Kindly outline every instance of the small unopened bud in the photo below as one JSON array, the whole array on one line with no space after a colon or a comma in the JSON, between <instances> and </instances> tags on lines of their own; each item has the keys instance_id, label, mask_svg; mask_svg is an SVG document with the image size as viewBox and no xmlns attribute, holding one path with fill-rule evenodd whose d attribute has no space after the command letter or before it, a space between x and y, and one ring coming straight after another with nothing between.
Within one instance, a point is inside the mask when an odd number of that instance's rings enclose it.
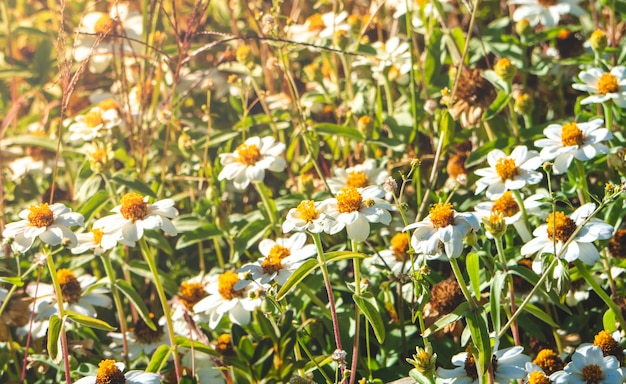
<instances>
[{"instance_id":1,"label":"small unopened bud","mask_svg":"<svg viewBox=\"0 0 626 384\"><path fill-rule=\"evenodd\" d=\"M406 360L416 368L418 372L425 376L431 376L434 374L436 365L437 354L433 352L431 345L427 345L426 348L416 347L416 354L414 354L412 359L408 358Z\"/></svg>"},{"instance_id":2,"label":"small unopened bud","mask_svg":"<svg viewBox=\"0 0 626 384\"><path fill-rule=\"evenodd\" d=\"M261 22L262 30L264 34L270 34L275 30L276 26L276 21L274 17L270 14L266 14L262 16Z\"/></svg>"},{"instance_id":3,"label":"small unopened bud","mask_svg":"<svg viewBox=\"0 0 626 384\"><path fill-rule=\"evenodd\" d=\"M251 67L253 64L253 56L250 47L246 45L242 45L237 48L236 55L236 59L239 63L243 64L248 67Z\"/></svg>"},{"instance_id":4,"label":"small unopened bud","mask_svg":"<svg viewBox=\"0 0 626 384\"><path fill-rule=\"evenodd\" d=\"M607 37L604 31L599 29L594 31L590 37L589 41L592 48L596 53L601 53L606 49L608 42Z\"/></svg>"},{"instance_id":5,"label":"small unopened bud","mask_svg":"<svg viewBox=\"0 0 626 384\"><path fill-rule=\"evenodd\" d=\"M514 77L517 70L508 58L500 58L494 67L494 70L499 77L503 80L508 82Z\"/></svg>"},{"instance_id":6,"label":"small unopened bud","mask_svg":"<svg viewBox=\"0 0 626 384\"><path fill-rule=\"evenodd\" d=\"M333 361L340 363L345 363L345 360L347 356L347 352L343 350L337 349L332 353L331 357Z\"/></svg>"},{"instance_id":7,"label":"small unopened bud","mask_svg":"<svg viewBox=\"0 0 626 384\"><path fill-rule=\"evenodd\" d=\"M499 238L506 232L507 226L502 213L497 211L491 213L488 217L483 217L482 221L487 231L495 238Z\"/></svg>"},{"instance_id":8,"label":"small unopened bud","mask_svg":"<svg viewBox=\"0 0 626 384\"><path fill-rule=\"evenodd\" d=\"M477 236L475 232L474 231L470 231L466 236L464 239L465 243L470 246L474 245L477 241Z\"/></svg>"},{"instance_id":9,"label":"small unopened bud","mask_svg":"<svg viewBox=\"0 0 626 384\"><path fill-rule=\"evenodd\" d=\"M514 104L514 108L515 112L521 115L529 114L534 108L534 104L533 100L530 95L526 93L520 92L515 99Z\"/></svg>"},{"instance_id":10,"label":"small unopened bud","mask_svg":"<svg viewBox=\"0 0 626 384\"><path fill-rule=\"evenodd\" d=\"M367 137L371 136L372 130L372 126L373 126L371 117L366 115L359 117L358 121L357 122L357 129L366 137Z\"/></svg>"},{"instance_id":11,"label":"small unopened bud","mask_svg":"<svg viewBox=\"0 0 626 384\"><path fill-rule=\"evenodd\" d=\"M312 175L306 173L301 175L298 179L298 190L307 196L311 196L314 190L314 179Z\"/></svg>"}]
</instances>

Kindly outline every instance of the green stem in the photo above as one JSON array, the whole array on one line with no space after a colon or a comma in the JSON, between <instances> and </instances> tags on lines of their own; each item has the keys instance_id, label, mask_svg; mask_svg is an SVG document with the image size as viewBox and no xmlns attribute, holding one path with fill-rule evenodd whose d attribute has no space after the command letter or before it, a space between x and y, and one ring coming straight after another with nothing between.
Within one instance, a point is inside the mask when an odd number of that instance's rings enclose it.
<instances>
[{"instance_id":1,"label":"green stem","mask_svg":"<svg viewBox=\"0 0 626 384\"><path fill-rule=\"evenodd\" d=\"M181 371L177 346L175 338L174 329L167 298L164 291L158 271L155 259L145 239L143 238L139 240L140 247L145 260L146 261L153 276L153 281L162 306L164 316L166 320L167 327L174 360L176 378L176 382L179 383L181 376Z\"/></svg>"},{"instance_id":2,"label":"green stem","mask_svg":"<svg viewBox=\"0 0 626 384\"><path fill-rule=\"evenodd\" d=\"M596 281L591 274L583 262L577 259L578 260L574 260L574 264L581 275L594 291L605 303L614 313L622 329L626 329L626 323L622 315L621 310L618 306L609 296Z\"/></svg>"},{"instance_id":3,"label":"green stem","mask_svg":"<svg viewBox=\"0 0 626 384\"><path fill-rule=\"evenodd\" d=\"M517 119L517 115L514 109L514 100L512 97L509 103L509 109L513 131L513 134L515 138L519 138L519 128Z\"/></svg>"},{"instance_id":4,"label":"green stem","mask_svg":"<svg viewBox=\"0 0 626 384\"><path fill-rule=\"evenodd\" d=\"M470 306L470 309L476 309L479 307L477 302L468 289L468 284L466 283L459 266L456 258L450 258L450 264L454 273L455 277L456 278L465 297Z\"/></svg>"},{"instance_id":5,"label":"green stem","mask_svg":"<svg viewBox=\"0 0 626 384\"><path fill-rule=\"evenodd\" d=\"M577 159L573 159L576 164L576 169L578 174L578 178L577 183L579 185L578 192L579 197L581 205L585 204L589 199L590 194L583 162Z\"/></svg>"},{"instance_id":6,"label":"green stem","mask_svg":"<svg viewBox=\"0 0 626 384\"><path fill-rule=\"evenodd\" d=\"M517 204L520 209L522 213L522 215L523 223L527 231L527 233L531 233L529 229L529 220L527 211L521 193L517 190L512 190L513 194Z\"/></svg>"},{"instance_id":7,"label":"green stem","mask_svg":"<svg viewBox=\"0 0 626 384\"><path fill-rule=\"evenodd\" d=\"M613 131L613 119L612 106L612 102L608 102L602 104L605 117L605 124L606 128L610 131Z\"/></svg>"},{"instance_id":8,"label":"green stem","mask_svg":"<svg viewBox=\"0 0 626 384\"><path fill-rule=\"evenodd\" d=\"M253 183L253 184L261 198L271 224L273 230L275 229L277 221L276 211L275 210L270 202L270 199L268 195L268 191L266 186L261 183Z\"/></svg>"},{"instance_id":9,"label":"green stem","mask_svg":"<svg viewBox=\"0 0 626 384\"><path fill-rule=\"evenodd\" d=\"M110 282L110 286L120 323L120 327L122 335L123 355L124 362L126 366L130 366L130 362L128 352L127 329L127 324L126 317L120 296L116 284L116 276L109 255L102 255L101 257L105 270Z\"/></svg>"},{"instance_id":10,"label":"green stem","mask_svg":"<svg viewBox=\"0 0 626 384\"><path fill-rule=\"evenodd\" d=\"M354 384L356 379L356 373L358 360L359 348L360 320L360 309L358 305L355 305L355 331L353 345L352 361L350 375L350 384ZM353 261L355 288L355 295L361 297L361 285L360 264L359 259L355 258ZM351 240L351 247L353 252L358 253L359 249L357 241Z\"/></svg>"},{"instance_id":11,"label":"green stem","mask_svg":"<svg viewBox=\"0 0 626 384\"><path fill-rule=\"evenodd\" d=\"M62 325L60 331L61 344L63 357L66 381L66 384L71 384L71 378L69 360L68 343L65 328L65 317L64 302L62 292L52 254L49 249L44 247L44 251L47 255L47 264L51 277L55 291L60 320Z\"/></svg>"},{"instance_id":12,"label":"green stem","mask_svg":"<svg viewBox=\"0 0 626 384\"><path fill-rule=\"evenodd\" d=\"M329 304L333 326L333 330L336 344L336 348L339 352L343 352L340 335L338 318L337 317L336 308L331 283L327 267L324 253L321 242L320 235L316 233L311 233L315 245L317 250L319 263L320 262L324 280L329 302ZM342 378L345 371L345 361L339 361Z\"/></svg>"}]
</instances>

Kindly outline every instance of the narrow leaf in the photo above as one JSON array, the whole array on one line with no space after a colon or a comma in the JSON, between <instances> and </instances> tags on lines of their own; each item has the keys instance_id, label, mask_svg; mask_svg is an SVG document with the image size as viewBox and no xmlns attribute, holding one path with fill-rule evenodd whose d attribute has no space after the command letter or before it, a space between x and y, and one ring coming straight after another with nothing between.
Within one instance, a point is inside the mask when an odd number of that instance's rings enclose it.
<instances>
[{"instance_id":1,"label":"narrow leaf","mask_svg":"<svg viewBox=\"0 0 626 384\"><path fill-rule=\"evenodd\" d=\"M111 181L112 180L120 184L125 186L131 190L144 195L149 196L156 198L156 195L147 185L140 181L135 179L126 179L124 175L118 174L111 177Z\"/></svg>"},{"instance_id":2,"label":"narrow leaf","mask_svg":"<svg viewBox=\"0 0 626 384\"><path fill-rule=\"evenodd\" d=\"M383 344L385 336L385 329L383 321L379 311L377 307L366 299L355 294L353 296L353 300L364 314L367 319L372 326L375 335L379 343Z\"/></svg>"},{"instance_id":3,"label":"narrow leaf","mask_svg":"<svg viewBox=\"0 0 626 384\"><path fill-rule=\"evenodd\" d=\"M312 129L318 133L335 135L358 141L362 141L366 138L356 129L339 125L327 123L322 123L314 126Z\"/></svg>"},{"instance_id":4,"label":"narrow leaf","mask_svg":"<svg viewBox=\"0 0 626 384\"><path fill-rule=\"evenodd\" d=\"M490 364L491 364L492 354L488 331L485 319L481 316L482 308L479 308L467 311L466 316L467 324L470 330L471 336L475 346L480 351L477 368L480 377L486 372Z\"/></svg>"},{"instance_id":5,"label":"narrow leaf","mask_svg":"<svg viewBox=\"0 0 626 384\"><path fill-rule=\"evenodd\" d=\"M501 328L501 299L502 291L507 275L507 274L498 271L494 277L492 281L490 292L490 310L492 321L494 325L494 331L499 332Z\"/></svg>"},{"instance_id":6,"label":"narrow leaf","mask_svg":"<svg viewBox=\"0 0 626 384\"><path fill-rule=\"evenodd\" d=\"M148 365L145 370L147 372L154 373L158 373L166 362L169 357L171 350L170 346L166 345L161 345L153 352L152 357Z\"/></svg>"},{"instance_id":7,"label":"narrow leaf","mask_svg":"<svg viewBox=\"0 0 626 384\"><path fill-rule=\"evenodd\" d=\"M156 327L151 318L150 317L150 313L145 304L144 301L134 289L132 286L122 279L118 279L115 283L116 287L122 292L135 307L138 311L141 317L148 326L152 330L156 331Z\"/></svg>"},{"instance_id":8,"label":"narrow leaf","mask_svg":"<svg viewBox=\"0 0 626 384\"><path fill-rule=\"evenodd\" d=\"M462 318L467 310L468 302L463 302L452 312L439 318L439 319L423 332L422 336L427 337L438 331L442 329L446 326Z\"/></svg>"},{"instance_id":9,"label":"narrow leaf","mask_svg":"<svg viewBox=\"0 0 626 384\"><path fill-rule=\"evenodd\" d=\"M603 316L603 328L608 332L613 333L616 329L617 331L617 320L614 312L609 308L610 309L607 309Z\"/></svg>"},{"instance_id":10,"label":"narrow leaf","mask_svg":"<svg viewBox=\"0 0 626 384\"><path fill-rule=\"evenodd\" d=\"M317 267L319 266L317 260L313 259L309 259L302 264L290 277L281 288L277 294L276 299L280 300L290 292L297 285Z\"/></svg>"},{"instance_id":11,"label":"narrow leaf","mask_svg":"<svg viewBox=\"0 0 626 384\"><path fill-rule=\"evenodd\" d=\"M66 310L67 317L80 324L92 328L101 329L103 330L112 331L117 329L106 322L102 320L87 316L82 315L72 311Z\"/></svg>"},{"instance_id":12,"label":"narrow leaf","mask_svg":"<svg viewBox=\"0 0 626 384\"><path fill-rule=\"evenodd\" d=\"M468 276L469 274L470 283L473 293L476 298L480 298L480 266L479 257L476 252L470 252L466 257L466 265Z\"/></svg>"},{"instance_id":13,"label":"narrow leaf","mask_svg":"<svg viewBox=\"0 0 626 384\"><path fill-rule=\"evenodd\" d=\"M59 339L61 331L62 322L56 314L53 314L49 320L48 335L47 345L48 353L51 359L56 362L60 362L59 345Z\"/></svg>"}]
</instances>

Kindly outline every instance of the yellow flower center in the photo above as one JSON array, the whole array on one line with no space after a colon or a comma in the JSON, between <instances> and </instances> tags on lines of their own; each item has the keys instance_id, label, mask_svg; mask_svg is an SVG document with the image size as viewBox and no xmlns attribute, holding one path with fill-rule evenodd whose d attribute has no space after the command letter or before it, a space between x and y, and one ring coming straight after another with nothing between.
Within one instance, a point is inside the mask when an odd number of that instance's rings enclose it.
<instances>
[{"instance_id":1,"label":"yellow flower center","mask_svg":"<svg viewBox=\"0 0 626 384\"><path fill-rule=\"evenodd\" d=\"M108 360L102 360L99 364L95 382L97 384L125 384L126 380L124 375L119 369L116 364L114 360L106 359Z\"/></svg>"},{"instance_id":2,"label":"yellow flower center","mask_svg":"<svg viewBox=\"0 0 626 384\"><path fill-rule=\"evenodd\" d=\"M602 330L594 337L594 341L593 345L597 346L601 348L605 357L610 355L615 356L621 365L624 361L624 352L618 342L613 338L609 332Z\"/></svg>"},{"instance_id":3,"label":"yellow flower center","mask_svg":"<svg viewBox=\"0 0 626 384\"><path fill-rule=\"evenodd\" d=\"M577 228L575 222L568 216L561 212L552 212L547 219L547 231L548 235L551 240L555 238L560 242L565 243L571 236Z\"/></svg>"},{"instance_id":4,"label":"yellow flower center","mask_svg":"<svg viewBox=\"0 0 626 384\"><path fill-rule=\"evenodd\" d=\"M496 172L500 177L502 181L508 180L512 180L515 176L519 175L519 169L516 165L514 160L510 158L500 158L497 162L495 166Z\"/></svg>"},{"instance_id":5,"label":"yellow flower center","mask_svg":"<svg viewBox=\"0 0 626 384\"><path fill-rule=\"evenodd\" d=\"M117 110L119 108L119 104L114 100L110 98L99 103L98 106L101 110L105 111L113 109Z\"/></svg>"},{"instance_id":6,"label":"yellow flower center","mask_svg":"<svg viewBox=\"0 0 626 384\"><path fill-rule=\"evenodd\" d=\"M364 172L360 171L355 171L351 172L348 172L347 180L346 181L346 185L349 187L358 188L362 188L367 186L368 184L368 180L367 176Z\"/></svg>"},{"instance_id":7,"label":"yellow flower center","mask_svg":"<svg viewBox=\"0 0 626 384\"><path fill-rule=\"evenodd\" d=\"M125 219L134 221L143 219L148 213L148 207L142 196L136 193L132 192L123 196L121 200L121 205L120 212Z\"/></svg>"},{"instance_id":8,"label":"yellow flower center","mask_svg":"<svg viewBox=\"0 0 626 384\"><path fill-rule=\"evenodd\" d=\"M361 210L360 209L363 201L361 195L356 188L352 187L345 187L338 193L336 198L337 200L338 209L340 213L347 213Z\"/></svg>"},{"instance_id":9,"label":"yellow flower center","mask_svg":"<svg viewBox=\"0 0 626 384\"><path fill-rule=\"evenodd\" d=\"M538 0L539 5L546 7L552 6L558 3L558 0Z\"/></svg>"},{"instance_id":10,"label":"yellow flower center","mask_svg":"<svg viewBox=\"0 0 626 384\"><path fill-rule=\"evenodd\" d=\"M603 73L598 80L597 86L599 93L604 94L617 92L619 90L618 79L613 75L609 73Z\"/></svg>"},{"instance_id":11,"label":"yellow flower center","mask_svg":"<svg viewBox=\"0 0 626 384\"><path fill-rule=\"evenodd\" d=\"M93 111L85 114L84 119L84 121L88 128L95 128L103 124L103 120L102 115L99 111Z\"/></svg>"},{"instance_id":12,"label":"yellow flower center","mask_svg":"<svg viewBox=\"0 0 626 384\"><path fill-rule=\"evenodd\" d=\"M207 294L203 286L200 282L191 282L185 281L180 284L179 289L179 296L181 301L183 302L187 309L191 310L195 304L203 298L207 296Z\"/></svg>"},{"instance_id":13,"label":"yellow flower center","mask_svg":"<svg viewBox=\"0 0 626 384\"><path fill-rule=\"evenodd\" d=\"M550 379L546 376L544 372L540 371L534 371L530 373L528 383L531 384L551 384L551 383Z\"/></svg>"},{"instance_id":14,"label":"yellow flower center","mask_svg":"<svg viewBox=\"0 0 626 384\"><path fill-rule=\"evenodd\" d=\"M584 381L588 384L596 384L600 382L604 379L604 375L602 371L601 367L595 364L591 364L586 366L582 368L582 377Z\"/></svg>"},{"instance_id":15,"label":"yellow flower center","mask_svg":"<svg viewBox=\"0 0 626 384\"><path fill-rule=\"evenodd\" d=\"M31 205L29 209L29 213L27 218L30 225L41 228L50 226L54 220L54 214L50 209L48 203L43 203L37 206Z\"/></svg>"},{"instance_id":16,"label":"yellow flower center","mask_svg":"<svg viewBox=\"0 0 626 384\"><path fill-rule=\"evenodd\" d=\"M305 220L308 224L314 220L318 219L320 212L316 209L314 201L310 200L304 200L297 206L296 210L300 215L301 219Z\"/></svg>"},{"instance_id":17,"label":"yellow flower center","mask_svg":"<svg viewBox=\"0 0 626 384\"><path fill-rule=\"evenodd\" d=\"M553 350L549 349L541 349L538 353L536 357L532 362L537 365L548 375L550 375L555 372L562 370L564 366L563 362L560 358Z\"/></svg>"},{"instance_id":18,"label":"yellow flower center","mask_svg":"<svg viewBox=\"0 0 626 384\"><path fill-rule=\"evenodd\" d=\"M135 322L132 330L139 344L152 344L156 342L161 339L164 333L163 327L156 324L156 330L152 330L145 322L140 316L136 322ZM152 312L148 316L154 321L155 316Z\"/></svg>"},{"instance_id":19,"label":"yellow flower center","mask_svg":"<svg viewBox=\"0 0 626 384\"><path fill-rule=\"evenodd\" d=\"M511 191L506 191L502 196L495 201L491 209L491 212L499 212L505 217L512 217L520 211L520 208L513 196Z\"/></svg>"},{"instance_id":20,"label":"yellow flower center","mask_svg":"<svg viewBox=\"0 0 626 384\"><path fill-rule=\"evenodd\" d=\"M581 146L584 142L584 137L582 132L575 122L563 124L562 129L561 138L563 146Z\"/></svg>"},{"instance_id":21,"label":"yellow flower center","mask_svg":"<svg viewBox=\"0 0 626 384\"><path fill-rule=\"evenodd\" d=\"M261 264L261 266L264 272L271 275L272 274L282 269L283 268L282 264L282 260L280 257L273 255L270 254L269 256L265 258Z\"/></svg>"},{"instance_id":22,"label":"yellow flower center","mask_svg":"<svg viewBox=\"0 0 626 384\"><path fill-rule=\"evenodd\" d=\"M113 27L115 22L108 14L104 13L103 13L101 17L96 21L94 28L94 32L98 34L108 34L111 30Z\"/></svg>"},{"instance_id":23,"label":"yellow flower center","mask_svg":"<svg viewBox=\"0 0 626 384\"><path fill-rule=\"evenodd\" d=\"M283 268L281 260L287 257L291 254L289 249L277 244L273 246L268 255L264 260L261 265L265 273L271 274Z\"/></svg>"},{"instance_id":24,"label":"yellow flower center","mask_svg":"<svg viewBox=\"0 0 626 384\"><path fill-rule=\"evenodd\" d=\"M240 279L237 273L231 272L229 271L222 274L218 278L218 291L223 298L227 300L231 300L243 296L243 289L239 290L235 290L234 286Z\"/></svg>"},{"instance_id":25,"label":"yellow flower center","mask_svg":"<svg viewBox=\"0 0 626 384\"><path fill-rule=\"evenodd\" d=\"M255 164L260 160L261 156L260 150L257 146L253 144L249 145L245 144L240 144L236 149L238 156L238 161L248 166L251 166Z\"/></svg>"},{"instance_id":26,"label":"yellow flower center","mask_svg":"<svg viewBox=\"0 0 626 384\"><path fill-rule=\"evenodd\" d=\"M91 231L93 235L94 240L94 244L95 243L99 245L101 244L103 235L104 234L102 230L98 228L93 228Z\"/></svg>"},{"instance_id":27,"label":"yellow flower center","mask_svg":"<svg viewBox=\"0 0 626 384\"><path fill-rule=\"evenodd\" d=\"M468 377L469 377L473 380L477 380L478 376L475 359L474 358L468 346L467 351L467 356L464 365L464 367Z\"/></svg>"},{"instance_id":28,"label":"yellow flower center","mask_svg":"<svg viewBox=\"0 0 626 384\"><path fill-rule=\"evenodd\" d=\"M445 227L454 223L454 212L450 203L435 203L431 208L429 212L430 221L435 229Z\"/></svg>"},{"instance_id":29,"label":"yellow flower center","mask_svg":"<svg viewBox=\"0 0 626 384\"><path fill-rule=\"evenodd\" d=\"M323 30L326 26L324 22L321 14L317 13L307 18L308 24L309 22L308 29L310 31L319 31Z\"/></svg>"},{"instance_id":30,"label":"yellow flower center","mask_svg":"<svg viewBox=\"0 0 626 384\"><path fill-rule=\"evenodd\" d=\"M397 261L403 261L407 259L409 246L409 237L408 233L401 232L394 235L391 240L391 248L394 256Z\"/></svg>"},{"instance_id":31,"label":"yellow flower center","mask_svg":"<svg viewBox=\"0 0 626 384\"><path fill-rule=\"evenodd\" d=\"M57 278L59 282L60 287L64 303L65 302L70 303L74 303L78 302L80 298L82 293L82 289L78 281L73 272L67 269L59 269L57 272Z\"/></svg>"},{"instance_id":32,"label":"yellow flower center","mask_svg":"<svg viewBox=\"0 0 626 384\"><path fill-rule=\"evenodd\" d=\"M223 355L232 354L233 350L231 342L231 335L229 334L220 334L218 337L215 348L217 352L218 352Z\"/></svg>"}]
</instances>

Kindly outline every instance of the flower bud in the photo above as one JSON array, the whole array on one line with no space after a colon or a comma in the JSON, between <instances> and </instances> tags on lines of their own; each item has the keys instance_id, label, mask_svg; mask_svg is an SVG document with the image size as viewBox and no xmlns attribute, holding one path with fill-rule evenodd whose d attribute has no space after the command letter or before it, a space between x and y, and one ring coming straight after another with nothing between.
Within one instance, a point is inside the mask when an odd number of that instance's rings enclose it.
<instances>
[{"instance_id":1,"label":"flower bud","mask_svg":"<svg viewBox=\"0 0 626 384\"><path fill-rule=\"evenodd\" d=\"M416 354L414 354L412 359L407 358L406 360L416 368L418 372L425 376L431 376L435 373L437 354L433 352L431 345L428 345L424 348L416 347Z\"/></svg>"},{"instance_id":2,"label":"flower bud","mask_svg":"<svg viewBox=\"0 0 626 384\"><path fill-rule=\"evenodd\" d=\"M528 93L520 92L518 96L516 97L514 103L514 111L521 115L528 114L532 111L534 107L534 103L532 99Z\"/></svg>"},{"instance_id":3,"label":"flower bud","mask_svg":"<svg viewBox=\"0 0 626 384\"><path fill-rule=\"evenodd\" d=\"M608 43L607 41L607 37L604 31L599 29L594 31L590 37L589 41L591 46L594 51L599 54L603 52L606 48Z\"/></svg>"},{"instance_id":4,"label":"flower bud","mask_svg":"<svg viewBox=\"0 0 626 384\"><path fill-rule=\"evenodd\" d=\"M525 36L532 32L532 27L531 27L528 19L522 19L515 24L515 29L518 35L521 36Z\"/></svg>"},{"instance_id":5,"label":"flower bud","mask_svg":"<svg viewBox=\"0 0 626 384\"><path fill-rule=\"evenodd\" d=\"M489 217L483 217L482 221L487 231L495 238L499 238L506 232L507 226L502 213L497 211L491 213Z\"/></svg>"},{"instance_id":6,"label":"flower bud","mask_svg":"<svg viewBox=\"0 0 626 384\"><path fill-rule=\"evenodd\" d=\"M511 61L507 58L502 58L495 64L494 69L497 75L503 80L508 82L514 77L517 69L512 65Z\"/></svg>"}]
</instances>

